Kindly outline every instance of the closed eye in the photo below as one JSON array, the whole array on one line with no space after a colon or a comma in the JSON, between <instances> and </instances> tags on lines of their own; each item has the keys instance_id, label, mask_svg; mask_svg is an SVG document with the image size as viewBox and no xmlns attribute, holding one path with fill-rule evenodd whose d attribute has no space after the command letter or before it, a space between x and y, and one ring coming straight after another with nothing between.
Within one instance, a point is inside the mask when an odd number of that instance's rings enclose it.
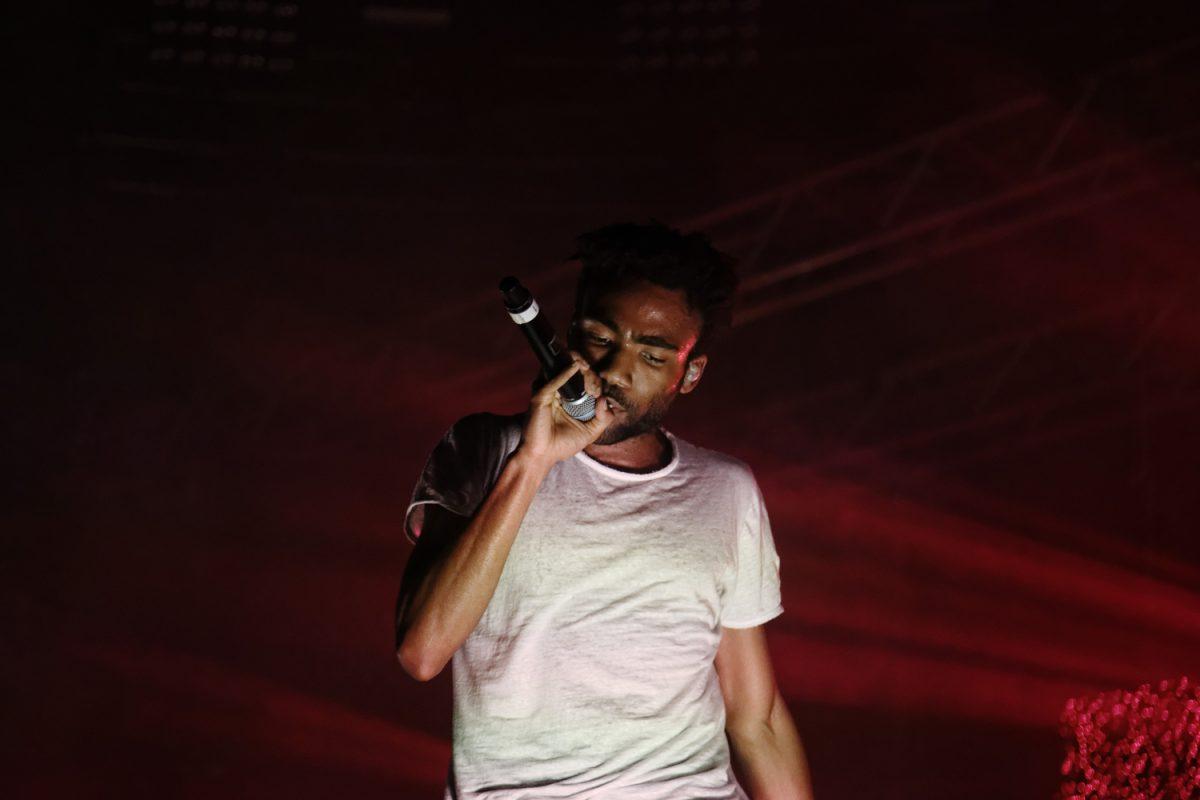
<instances>
[{"instance_id":1,"label":"closed eye","mask_svg":"<svg viewBox=\"0 0 1200 800\"><path fill-rule=\"evenodd\" d=\"M611 344L611 340L597 334L589 333L585 335L589 342L597 346L605 347ZM656 366L666 363L665 360L651 355L647 353L643 353L644 359L649 363Z\"/></svg>"}]
</instances>

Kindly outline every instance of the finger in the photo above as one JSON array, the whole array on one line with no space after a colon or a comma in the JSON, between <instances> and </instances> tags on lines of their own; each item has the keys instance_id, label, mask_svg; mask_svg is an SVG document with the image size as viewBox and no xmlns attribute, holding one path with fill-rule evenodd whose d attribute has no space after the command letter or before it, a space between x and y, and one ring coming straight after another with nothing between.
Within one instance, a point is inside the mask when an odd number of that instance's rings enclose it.
<instances>
[{"instance_id":1,"label":"finger","mask_svg":"<svg viewBox=\"0 0 1200 800\"><path fill-rule=\"evenodd\" d=\"M573 362L571 366L561 372L550 380L539 390L538 395L541 399L545 400L551 398L557 391L562 386L576 373L582 368L580 362Z\"/></svg>"},{"instance_id":2,"label":"finger","mask_svg":"<svg viewBox=\"0 0 1200 800\"><path fill-rule=\"evenodd\" d=\"M599 428L601 431L609 425L615 419L615 415L608 405L607 398L602 398L597 400L595 407L595 415L587 424L592 427Z\"/></svg>"},{"instance_id":3,"label":"finger","mask_svg":"<svg viewBox=\"0 0 1200 800\"><path fill-rule=\"evenodd\" d=\"M594 398L599 398L602 393L602 387L600 378L590 368L585 366L582 370L584 378L585 386L586 391Z\"/></svg>"},{"instance_id":4,"label":"finger","mask_svg":"<svg viewBox=\"0 0 1200 800\"><path fill-rule=\"evenodd\" d=\"M584 377L585 389L591 396L599 398L602 393L602 385L599 377L592 368L589 362L579 353L573 350L569 350L568 352L574 360L581 364L581 370Z\"/></svg>"}]
</instances>

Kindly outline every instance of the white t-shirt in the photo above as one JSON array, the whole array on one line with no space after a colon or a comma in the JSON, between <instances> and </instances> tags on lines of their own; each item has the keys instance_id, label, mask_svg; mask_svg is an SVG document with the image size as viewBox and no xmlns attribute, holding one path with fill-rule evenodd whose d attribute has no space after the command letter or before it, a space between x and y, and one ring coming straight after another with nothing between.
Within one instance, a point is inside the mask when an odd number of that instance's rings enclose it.
<instances>
[{"instance_id":1,"label":"white t-shirt","mask_svg":"<svg viewBox=\"0 0 1200 800\"><path fill-rule=\"evenodd\" d=\"M534 800L538 798L617 798L634 800L746 800L730 768L723 699L713 663L723 627L746 629L782 614L779 563L762 495L749 467L737 459L685 442L664 429L674 451L669 465L651 473L629 473L603 465L581 452L554 465L535 496L515 539L494 594L478 625L453 657L453 743L445 799ZM434 502L466 517L474 514L521 438L521 417L479 413L458 420L435 447L417 483L406 514L405 533L415 543L426 503Z\"/></svg>"}]
</instances>

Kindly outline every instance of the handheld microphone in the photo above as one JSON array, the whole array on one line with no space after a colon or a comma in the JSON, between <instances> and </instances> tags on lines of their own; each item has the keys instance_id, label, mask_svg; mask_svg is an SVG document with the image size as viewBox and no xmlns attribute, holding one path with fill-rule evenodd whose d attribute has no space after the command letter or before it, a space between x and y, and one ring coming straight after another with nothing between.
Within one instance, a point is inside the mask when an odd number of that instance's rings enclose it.
<instances>
[{"instance_id":1,"label":"handheld microphone","mask_svg":"<svg viewBox=\"0 0 1200 800\"><path fill-rule=\"evenodd\" d=\"M541 366L544 378L548 381L572 365L574 361L561 345L552 327L540 310L531 293L514 276L506 276L499 284L505 307L513 321L518 325L529 342ZM587 392L583 375L576 372L558 391L568 415L581 421L587 421L595 417L595 399Z\"/></svg>"}]
</instances>

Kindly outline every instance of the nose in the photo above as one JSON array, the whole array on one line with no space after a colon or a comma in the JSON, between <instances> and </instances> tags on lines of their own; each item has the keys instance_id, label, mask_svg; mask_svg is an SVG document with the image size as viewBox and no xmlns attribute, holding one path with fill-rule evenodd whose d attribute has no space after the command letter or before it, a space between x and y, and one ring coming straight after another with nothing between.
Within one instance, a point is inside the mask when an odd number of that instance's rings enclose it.
<instances>
[{"instance_id":1,"label":"nose","mask_svg":"<svg viewBox=\"0 0 1200 800\"><path fill-rule=\"evenodd\" d=\"M634 364L635 353L620 347L614 347L597 367L597 372L606 386L614 385L624 390L632 387L632 368Z\"/></svg>"}]
</instances>

